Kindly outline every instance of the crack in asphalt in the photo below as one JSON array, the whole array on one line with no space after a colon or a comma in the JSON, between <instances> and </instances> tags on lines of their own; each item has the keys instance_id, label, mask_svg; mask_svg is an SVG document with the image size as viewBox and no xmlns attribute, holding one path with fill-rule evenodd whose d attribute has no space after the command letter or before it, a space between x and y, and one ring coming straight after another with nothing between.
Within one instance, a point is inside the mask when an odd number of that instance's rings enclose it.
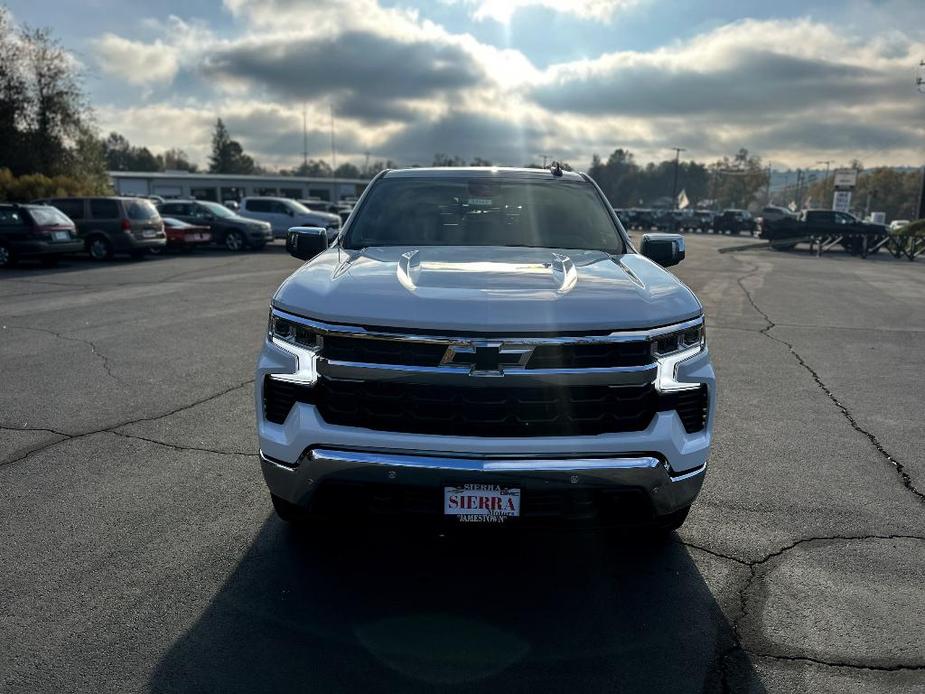
<instances>
[{"instance_id":1,"label":"crack in asphalt","mask_svg":"<svg viewBox=\"0 0 925 694\"><path fill-rule=\"evenodd\" d=\"M52 335L57 338L62 340L80 343L90 347L92 353L100 359L103 367L109 377L121 385L126 385L124 381L117 377L112 371L110 361L108 357L100 352L95 343L87 339L70 336L62 332L55 331L45 328L30 327L8 324L8 328L40 332Z\"/></svg>"},{"instance_id":2,"label":"crack in asphalt","mask_svg":"<svg viewBox=\"0 0 925 694\"><path fill-rule=\"evenodd\" d=\"M749 654L761 658L797 662L806 662L834 668L843 668L887 672L916 671L925 670L925 664L901 664L884 666L868 665L844 661L828 661L805 656L794 656L780 655L758 652L744 651Z\"/></svg>"},{"instance_id":3,"label":"crack in asphalt","mask_svg":"<svg viewBox=\"0 0 925 694\"><path fill-rule=\"evenodd\" d=\"M730 658L738 652L754 656L796 661L805 661L836 668L848 668L891 671L896 670L912 670L925 669L925 664L916 664L876 665L857 662L841 661L829 661L809 656L802 656L767 653L749 649L741 632L742 622L749 617L749 592L759 576L759 569L767 563L804 544L840 541L891 540L901 539L925 541L925 537L902 534L888 535L835 535L800 538L756 560L746 561L682 541L681 544L706 552L712 555L742 564L749 568L749 575L738 591L739 612L731 623L731 627L734 644L720 653L718 657L723 692L732 692L729 682Z\"/></svg>"},{"instance_id":4,"label":"crack in asphalt","mask_svg":"<svg viewBox=\"0 0 925 694\"><path fill-rule=\"evenodd\" d=\"M763 317L767 324L759 332L774 341L787 347L796 360L811 376L817 385L842 414L852 428L867 438L880 455L895 468L905 488L916 495L920 501L925 502L925 494L916 488L904 465L891 454L886 449L875 434L865 429L861 426L852 412L844 405L824 382L819 375L796 350L792 344L781 338L774 336L770 332L776 325L769 315L759 307L750 291L745 285L743 281L760 269L754 267L736 280L753 309Z\"/></svg>"},{"instance_id":5,"label":"crack in asphalt","mask_svg":"<svg viewBox=\"0 0 925 694\"><path fill-rule=\"evenodd\" d=\"M206 452L220 455L251 456L255 455L254 451L248 451L244 452L235 450L214 449L205 447L190 446L163 441L125 432L113 430L105 432L116 436L138 440L170 448L181 451L191 451Z\"/></svg>"},{"instance_id":6,"label":"crack in asphalt","mask_svg":"<svg viewBox=\"0 0 925 694\"><path fill-rule=\"evenodd\" d=\"M44 451L63 443L101 433L113 433L119 435L125 435L115 431L120 428L134 424L162 419L184 411L218 398L233 391L254 383L255 379L251 378L216 393L158 415L143 417L125 421L106 427L73 434L46 429L37 429L2 427L6 429L24 431L34 430L39 431L48 431L66 437L28 451L19 457L0 463L0 467L5 467L22 461L37 453ZM172 446L162 442L152 441L167 446ZM125 437L132 437L130 434ZM237 453L228 453L237 455Z\"/></svg>"},{"instance_id":7,"label":"crack in asphalt","mask_svg":"<svg viewBox=\"0 0 925 694\"><path fill-rule=\"evenodd\" d=\"M676 542L682 546L697 550L716 557L734 562L744 566L750 566L750 562L731 555L727 555L715 550L710 549L704 546L695 544L678 538Z\"/></svg>"}]
</instances>

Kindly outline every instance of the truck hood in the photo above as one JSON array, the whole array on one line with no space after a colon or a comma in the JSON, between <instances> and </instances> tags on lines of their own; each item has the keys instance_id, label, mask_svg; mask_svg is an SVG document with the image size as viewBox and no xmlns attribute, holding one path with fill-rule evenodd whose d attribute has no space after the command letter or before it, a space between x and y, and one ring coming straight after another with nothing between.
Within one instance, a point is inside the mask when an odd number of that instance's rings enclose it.
<instances>
[{"instance_id":1,"label":"truck hood","mask_svg":"<svg viewBox=\"0 0 925 694\"><path fill-rule=\"evenodd\" d=\"M613 256L603 251L506 247L399 247L373 247L354 252L334 247L310 261L285 280L272 298L275 308L326 322L366 326L491 333L593 331L656 327L697 317L703 310L697 298L677 278L640 254Z\"/></svg>"}]
</instances>

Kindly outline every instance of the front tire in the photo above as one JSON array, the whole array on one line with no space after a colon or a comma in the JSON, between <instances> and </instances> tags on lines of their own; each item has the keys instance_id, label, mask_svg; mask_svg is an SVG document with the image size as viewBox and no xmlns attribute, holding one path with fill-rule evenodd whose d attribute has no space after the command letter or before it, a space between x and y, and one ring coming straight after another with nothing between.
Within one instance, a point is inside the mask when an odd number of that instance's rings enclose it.
<instances>
[{"instance_id":1,"label":"front tire","mask_svg":"<svg viewBox=\"0 0 925 694\"><path fill-rule=\"evenodd\" d=\"M17 263L17 259L11 248L6 244L0 242L0 269L11 267Z\"/></svg>"},{"instance_id":2,"label":"front tire","mask_svg":"<svg viewBox=\"0 0 925 694\"><path fill-rule=\"evenodd\" d=\"M285 500L275 494L271 494L271 500L275 511L278 517L285 522L293 526L303 526L307 524L308 516L308 512L301 507Z\"/></svg>"},{"instance_id":3,"label":"front tire","mask_svg":"<svg viewBox=\"0 0 925 694\"><path fill-rule=\"evenodd\" d=\"M243 250L245 246L245 241L243 235L237 231L229 231L225 236L224 242L226 249L232 252L239 252Z\"/></svg>"},{"instance_id":4,"label":"front tire","mask_svg":"<svg viewBox=\"0 0 925 694\"><path fill-rule=\"evenodd\" d=\"M660 520L660 528L667 532L678 530L684 523L692 507L688 506L662 517Z\"/></svg>"}]
</instances>

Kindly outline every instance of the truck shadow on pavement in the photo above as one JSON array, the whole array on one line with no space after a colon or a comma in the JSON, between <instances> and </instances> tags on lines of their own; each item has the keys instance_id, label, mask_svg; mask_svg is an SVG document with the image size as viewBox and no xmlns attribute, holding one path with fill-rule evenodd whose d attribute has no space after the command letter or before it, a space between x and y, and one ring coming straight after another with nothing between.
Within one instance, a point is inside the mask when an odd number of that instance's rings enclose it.
<instances>
[{"instance_id":1,"label":"truck shadow on pavement","mask_svg":"<svg viewBox=\"0 0 925 694\"><path fill-rule=\"evenodd\" d=\"M333 534L293 531L271 516L250 549L200 618L160 661L150 681L152 691L301 691L324 692L347 691L546 691L694 692L722 690L721 654L734 643L731 628L685 547L675 542L652 546L631 544L603 533L480 532L445 536L377 529ZM734 661L735 690L764 691L747 659L739 654Z\"/></svg>"}]
</instances>

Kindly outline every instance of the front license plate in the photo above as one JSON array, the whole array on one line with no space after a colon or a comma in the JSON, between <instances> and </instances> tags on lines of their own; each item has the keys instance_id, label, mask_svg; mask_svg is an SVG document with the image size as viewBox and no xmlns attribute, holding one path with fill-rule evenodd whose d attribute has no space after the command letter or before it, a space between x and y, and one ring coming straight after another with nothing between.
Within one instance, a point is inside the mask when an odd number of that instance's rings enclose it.
<instances>
[{"instance_id":1,"label":"front license plate","mask_svg":"<svg viewBox=\"0 0 925 694\"><path fill-rule=\"evenodd\" d=\"M58 241L66 241L70 239L70 234L66 231L53 231L53 240Z\"/></svg>"},{"instance_id":2,"label":"front license plate","mask_svg":"<svg viewBox=\"0 0 925 694\"><path fill-rule=\"evenodd\" d=\"M520 489L495 485L473 484L467 484L459 486L444 487L444 515L456 517L460 523L503 523L506 519L520 516Z\"/></svg>"},{"instance_id":3,"label":"front license plate","mask_svg":"<svg viewBox=\"0 0 925 694\"><path fill-rule=\"evenodd\" d=\"M156 230L143 230L142 234L143 238L154 238L156 235Z\"/></svg>"}]
</instances>

